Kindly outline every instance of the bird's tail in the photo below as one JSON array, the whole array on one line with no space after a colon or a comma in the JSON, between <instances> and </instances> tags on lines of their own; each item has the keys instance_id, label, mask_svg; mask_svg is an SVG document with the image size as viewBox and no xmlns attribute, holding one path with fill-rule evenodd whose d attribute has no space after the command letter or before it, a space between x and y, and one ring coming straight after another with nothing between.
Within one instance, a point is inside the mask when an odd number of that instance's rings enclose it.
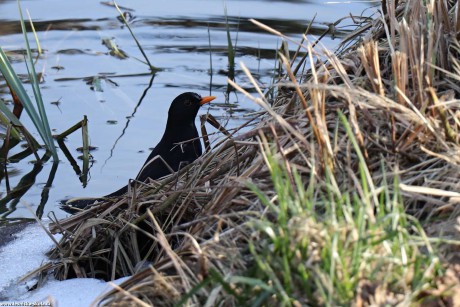
<instances>
[{"instance_id":1,"label":"bird's tail","mask_svg":"<svg viewBox=\"0 0 460 307\"><path fill-rule=\"evenodd\" d=\"M61 201L61 205L60 208L66 212L73 214L75 214L88 208L96 203L104 200L104 198L88 198L80 197L78 198L73 198Z\"/></svg>"},{"instance_id":2,"label":"bird's tail","mask_svg":"<svg viewBox=\"0 0 460 307\"><path fill-rule=\"evenodd\" d=\"M87 197L83 197L73 198L61 201L61 209L68 213L75 214L81 211L88 209L93 205L97 203L105 200L109 198L121 196L125 194L128 190L128 186L125 186L114 192L103 197L95 198Z\"/></svg>"}]
</instances>

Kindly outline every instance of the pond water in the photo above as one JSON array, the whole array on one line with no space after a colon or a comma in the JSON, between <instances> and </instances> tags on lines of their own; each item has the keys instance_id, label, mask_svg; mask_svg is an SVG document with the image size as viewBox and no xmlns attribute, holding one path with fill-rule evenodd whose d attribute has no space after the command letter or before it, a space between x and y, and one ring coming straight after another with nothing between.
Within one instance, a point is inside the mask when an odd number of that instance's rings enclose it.
<instances>
[{"instance_id":1,"label":"pond water","mask_svg":"<svg viewBox=\"0 0 460 307\"><path fill-rule=\"evenodd\" d=\"M211 113L229 130L249 120L247 115L256 110L255 105L237 93L227 93L228 59L227 23L236 52L235 59L236 64L235 80L246 87L251 88L237 63L244 62L263 87L269 87L275 75L276 52L281 42L279 38L255 26L247 19L254 18L299 41L311 20L317 14L311 33L318 37L328 28L328 24L350 14L359 15L372 5L368 3L348 4L328 4L324 1L293 1L258 0L248 1L187 0L149 1L135 0L118 2L129 20L129 24L153 65L162 69L153 76L147 66L140 61L143 57L127 28L119 19L119 14L110 3L88 0L73 1L45 0L22 1L24 14L27 9L32 17L43 52L36 64L36 70L43 73L41 89L53 134L61 133L87 116L90 144L98 149L91 152L93 158L87 184L83 184L66 156L58 149L60 160L52 183L50 177L53 164L50 160L41 167L34 164L34 154L19 160L6 163L7 177L3 171L6 167L0 163L0 224L30 218L37 210L45 216L52 211L60 219L68 214L59 209L59 200L80 196L103 196L126 184L129 178L134 178L148 155L150 149L156 145L164 130L168 108L172 99L182 92L191 91L204 95L214 95L218 97L209 107L202 108L200 114ZM18 75L27 73L23 55L25 46L19 23L19 14L16 1L0 0L0 46L6 51ZM82 146L81 130L69 135L65 143L81 170L82 166L81 153L77 149ZM323 45L332 48L354 27L343 27L334 40L329 36L322 40ZM6 190L16 188L21 181L29 180L29 187L22 191L19 198L12 199ZM0 98L12 108L10 95L4 81L0 78ZM40 138L24 111L21 120L39 142ZM114 43L127 56L123 59L109 52L108 47ZM8 157L23 151L25 141L10 150ZM7 127L0 125L1 144ZM368 17L375 9L363 12ZM207 132L216 132L208 125ZM297 46L289 44L291 51ZM35 46L33 35L30 42Z\"/></svg>"}]
</instances>

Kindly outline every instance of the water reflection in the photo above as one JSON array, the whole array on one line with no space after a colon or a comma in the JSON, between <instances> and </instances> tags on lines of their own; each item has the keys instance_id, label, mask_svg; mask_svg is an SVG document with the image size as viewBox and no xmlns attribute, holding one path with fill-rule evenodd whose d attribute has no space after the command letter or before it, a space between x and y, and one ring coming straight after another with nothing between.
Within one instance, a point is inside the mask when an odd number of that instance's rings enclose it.
<instances>
[{"instance_id":1,"label":"water reflection","mask_svg":"<svg viewBox=\"0 0 460 307\"><path fill-rule=\"evenodd\" d=\"M59 143L61 164L54 166L41 150L39 159L22 151L26 141L22 141L8 153L8 164L0 165L3 173L7 170L9 176L0 178L0 214L5 220L32 216L21 200L39 215L45 215L54 210L59 218L65 215L58 208L58 200L79 196L99 196L127 183L128 179L135 176L152 147L157 143L163 132L170 101L180 93L189 91L218 96L218 100L200 113L213 115L228 131L250 120L246 115L257 110L253 104L227 86L227 77L232 78L250 92L255 92L237 63L243 60L263 89L268 89L278 71L277 52L282 45L279 38L262 30L247 19L253 18L299 41L313 18L318 13L309 33L312 42L329 28L327 24L345 16L351 10L359 14L365 5L330 6L313 1L227 1L227 18L221 1L197 0L192 7L189 1L179 0L159 1L154 4L140 0L119 3L129 9L129 23L153 65L163 68L153 77L128 29L121 22L115 9L105 3L83 0L77 2L36 0L20 2L30 11L38 37L44 51L36 64L37 70L43 73L42 93L46 101L47 112L54 133L59 134L87 115L90 141L98 150L92 153L92 167L86 176L77 149L82 143L81 134L77 131ZM16 1L0 1L0 46L5 49L17 72L27 82L22 36L18 19ZM207 123L211 147L222 133ZM4 82L0 80L0 100L12 102ZM232 70L229 55L229 36L233 47L235 65ZM320 41L329 46L336 44L329 36ZM289 55L293 55L298 47L289 43ZM335 32L335 37L343 37L350 29ZM0 125L0 136L5 135L7 127ZM31 124L27 118L22 118L27 128ZM113 54L117 48L124 56Z\"/></svg>"}]
</instances>

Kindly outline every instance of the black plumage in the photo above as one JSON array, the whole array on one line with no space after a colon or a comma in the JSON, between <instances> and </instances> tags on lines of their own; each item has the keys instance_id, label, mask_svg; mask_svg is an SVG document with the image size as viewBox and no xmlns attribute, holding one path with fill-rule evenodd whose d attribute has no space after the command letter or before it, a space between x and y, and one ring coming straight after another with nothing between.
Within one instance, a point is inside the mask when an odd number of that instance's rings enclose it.
<instances>
[{"instance_id":1,"label":"black plumage","mask_svg":"<svg viewBox=\"0 0 460 307\"><path fill-rule=\"evenodd\" d=\"M197 129L195 125L195 119L201 106L217 98L213 96L202 97L198 94L190 92L186 92L176 97L171 104L168 114L168 118L165 131L160 141L154 148L136 177L136 181L144 182L149 179L157 179L178 171L182 167L192 162L202 155L202 148ZM76 212L75 208L83 209L98 200L122 195L127 192L129 186L124 187L102 198L76 198L65 201L63 209L69 212Z\"/></svg>"}]
</instances>

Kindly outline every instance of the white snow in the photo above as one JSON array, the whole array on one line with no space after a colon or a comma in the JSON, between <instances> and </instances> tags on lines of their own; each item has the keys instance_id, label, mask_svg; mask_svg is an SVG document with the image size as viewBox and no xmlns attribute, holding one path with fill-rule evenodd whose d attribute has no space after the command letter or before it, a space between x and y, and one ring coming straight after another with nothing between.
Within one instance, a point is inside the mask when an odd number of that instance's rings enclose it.
<instances>
[{"instance_id":1,"label":"white snow","mask_svg":"<svg viewBox=\"0 0 460 307\"><path fill-rule=\"evenodd\" d=\"M35 291L29 293L19 298L20 301L25 302L52 302L54 307L56 305L60 306L74 307L90 306L96 303L99 296L114 288L104 281L90 278L79 278L77 279L71 279L63 281L52 280L47 282L45 286ZM129 278L127 277L114 281L115 284L119 284Z\"/></svg>"},{"instance_id":2,"label":"white snow","mask_svg":"<svg viewBox=\"0 0 460 307\"><path fill-rule=\"evenodd\" d=\"M108 283L97 279L85 278L71 279L64 281L57 281L50 275L41 288L29 292L28 290L36 283L36 280L31 280L20 282L20 278L26 274L36 269L48 260L45 253L51 249L54 243L42 227L35 223L30 225L15 235L16 239L10 242L6 245L0 248L0 302L23 303L24 306L30 303L43 303L43 306L50 306L50 302L55 306L76 306L80 307L89 306L96 302L103 293L114 288ZM124 277L113 282L118 285L130 277ZM58 242L60 236L57 235L55 237Z\"/></svg>"}]
</instances>

